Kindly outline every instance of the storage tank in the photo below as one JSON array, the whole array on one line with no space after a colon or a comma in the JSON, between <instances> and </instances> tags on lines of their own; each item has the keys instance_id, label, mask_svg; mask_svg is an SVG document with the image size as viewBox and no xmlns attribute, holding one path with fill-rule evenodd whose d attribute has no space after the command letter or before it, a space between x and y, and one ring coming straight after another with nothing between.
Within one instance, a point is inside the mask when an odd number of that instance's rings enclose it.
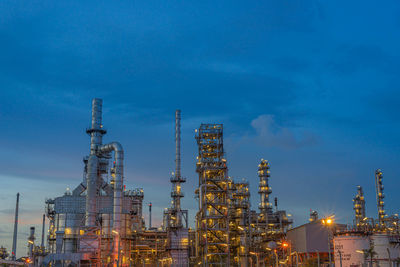
<instances>
[{"instance_id":1,"label":"storage tank","mask_svg":"<svg viewBox=\"0 0 400 267\"><path fill-rule=\"evenodd\" d=\"M333 240L334 246L334 253L335 267L361 267L365 263L364 256L361 250L369 249L370 243L369 236L363 233L341 233L335 235Z\"/></svg>"},{"instance_id":2,"label":"storage tank","mask_svg":"<svg viewBox=\"0 0 400 267\"><path fill-rule=\"evenodd\" d=\"M376 256L374 258L374 264L375 262L381 267L386 267L393 266L393 262L400 257L400 249L397 242L393 242L396 241L390 235L383 233L376 233L371 236L371 239L374 245L374 251L376 252Z\"/></svg>"}]
</instances>

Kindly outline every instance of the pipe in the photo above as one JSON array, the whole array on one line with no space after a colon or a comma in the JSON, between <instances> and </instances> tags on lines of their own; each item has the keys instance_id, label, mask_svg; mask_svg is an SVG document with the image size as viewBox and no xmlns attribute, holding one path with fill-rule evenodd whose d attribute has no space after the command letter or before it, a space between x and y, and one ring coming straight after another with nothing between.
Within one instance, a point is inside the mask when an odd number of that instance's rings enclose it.
<instances>
[{"instance_id":1,"label":"pipe","mask_svg":"<svg viewBox=\"0 0 400 267\"><path fill-rule=\"evenodd\" d=\"M29 249L28 256L29 257L32 259L33 257L33 252L35 237L35 227L30 227L30 236L28 238L28 242L29 246L28 244Z\"/></svg>"},{"instance_id":2,"label":"pipe","mask_svg":"<svg viewBox=\"0 0 400 267\"><path fill-rule=\"evenodd\" d=\"M152 227L152 204L150 201L149 206L149 231Z\"/></svg>"},{"instance_id":3,"label":"pipe","mask_svg":"<svg viewBox=\"0 0 400 267\"><path fill-rule=\"evenodd\" d=\"M123 182L123 168L124 152L122 147L120 143L116 142L111 142L111 143L103 145L98 148L99 152L103 154L107 154L114 151L114 163L115 161L114 168L114 192L113 215L113 230L119 234L115 236L114 245L114 249L113 254L114 258L118 257L119 250L118 247L119 241L121 234L121 224L122 204Z\"/></svg>"},{"instance_id":4,"label":"pipe","mask_svg":"<svg viewBox=\"0 0 400 267\"><path fill-rule=\"evenodd\" d=\"M44 241L45 225L45 214L43 214L42 230L41 243L41 247L44 248Z\"/></svg>"},{"instance_id":5,"label":"pipe","mask_svg":"<svg viewBox=\"0 0 400 267\"><path fill-rule=\"evenodd\" d=\"M90 150L90 154L87 165L86 182L86 188L87 192L86 199L86 220L85 225L91 227L96 226L97 204L97 189L98 167L98 160L97 156L99 147L102 143L102 137L106 132L102 127L102 100L95 97L92 102L91 128L86 131L91 137Z\"/></svg>"},{"instance_id":6,"label":"pipe","mask_svg":"<svg viewBox=\"0 0 400 267\"><path fill-rule=\"evenodd\" d=\"M180 110L176 110L175 117L175 133L176 153L176 157L175 161L176 165L175 172L176 177L181 178L181 151L180 144L181 140L180 131L181 123L180 125L181 116L181 112Z\"/></svg>"},{"instance_id":7,"label":"pipe","mask_svg":"<svg viewBox=\"0 0 400 267\"><path fill-rule=\"evenodd\" d=\"M102 127L102 100L97 98L96 98L92 100L92 115L91 128L87 130L87 133L90 134L91 138L91 144L90 149L91 149L90 153L91 155L96 154L98 148L102 143L102 137L106 132Z\"/></svg>"},{"instance_id":8,"label":"pipe","mask_svg":"<svg viewBox=\"0 0 400 267\"><path fill-rule=\"evenodd\" d=\"M90 155L88 160L87 181L86 207L86 220L85 225L89 227L93 227L96 225L97 205L97 196L96 198L97 190L97 181L98 163L98 159L96 155Z\"/></svg>"},{"instance_id":9,"label":"pipe","mask_svg":"<svg viewBox=\"0 0 400 267\"><path fill-rule=\"evenodd\" d=\"M15 213L14 230L13 236L12 253L11 258L12 260L16 260L16 254L17 240L18 222L18 216L19 202L19 198L20 194L18 193L17 192L16 206Z\"/></svg>"}]
</instances>

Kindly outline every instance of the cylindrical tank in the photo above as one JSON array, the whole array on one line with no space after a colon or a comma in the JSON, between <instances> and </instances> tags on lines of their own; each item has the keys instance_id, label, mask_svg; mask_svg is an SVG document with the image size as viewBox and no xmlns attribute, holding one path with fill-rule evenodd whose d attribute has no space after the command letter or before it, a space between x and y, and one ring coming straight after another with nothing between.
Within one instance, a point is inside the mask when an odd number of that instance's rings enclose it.
<instances>
[{"instance_id":1,"label":"cylindrical tank","mask_svg":"<svg viewBox=\"0 0 400 267\"><path fill-rule=\"evenodd\" d=\"M361 267L365 261L363 252L362 251L366 249L369 249L370 245L369 237L367 235L360 233L347 233L343 234L335 235L333 240L334 246L334 251L335 267L354 267L358 266Z\"/></svg>"},{"instance_id":2,"label":"cylindrical tank","mask_svg":"<svg viewBox=\"0 0 400 267\"><path fill-rule=\"evenodd\" d=\"M371 239L374 245L374 250L376 254L374 258L374 265L375 263L381 267L386 267L393 266L393 262L399 258L400 254L400 249L398 245L399 244L392 243L390 242L391 236L387 234L383 233L376 233L371 236Z\"/></svg>"}]
</instances>

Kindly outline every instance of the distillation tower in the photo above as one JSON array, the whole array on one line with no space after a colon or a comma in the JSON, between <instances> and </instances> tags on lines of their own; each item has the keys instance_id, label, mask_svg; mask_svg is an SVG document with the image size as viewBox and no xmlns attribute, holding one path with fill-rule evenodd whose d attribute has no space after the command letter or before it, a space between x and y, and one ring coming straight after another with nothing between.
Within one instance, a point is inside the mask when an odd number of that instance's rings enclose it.
<instances>
[{"instance_id":1,"label":"distillation tower","mask_svg":"<svg viewBox=\"0 0 400 267\"><path fill-rule=\"evenodd\" d=\"M223 139L223 128L222 124L201 124L200 128L196 131L196 138L198 146L198 161L196 167L196 171L199 176L199 186L196 192L199 198L199 209L196 215L196 256L202 266L230 266L229 226L228 209L228 181L226 161L224 158Z\"/></svg>"},{"instance_id":2,"label":"distillation tower","mask_svg":"<svg viewBox=\"0 0 400 267\"><path fill-rule=\"evenodd\" d=\"M358 228L362 226L365 222L366 217L365 202L362 186L357 186L357 193L353 200L353 208L355 212L355 224Z\"/></svg>"},{"instance_id":3,"label":"distillation tower","mask_svg":"<svg viewBox=\"0 0 400 267\"><path fill-rule=\"evenodd\" d=\"M272 216L270 215L273 213L273 209L272 205L269 200L269 196L272 192L272 190L268 182L270 175L270 166L268 161L263 159L262 159L260 164L259 165L258 170L259 182L259 186L260 204L259 202L260 217L261 221L265 221L268 226L268 218Z\"/></svg>"},{"instance_id":4,"label":"distillation tower","mask_svg":"<svg viewBox=\"0 0 400 267\"><path fill-rule=\"evenodd\" d=\"M384 207L384 195L383 191L384 187L383 188L383 183L382 178L383 180L383 174L380 168L375 171L375 179L376 197L378 213L378 223L379 227L382 227L384 225L384 221L386 213Z\"/></svg>"}]
</instances>

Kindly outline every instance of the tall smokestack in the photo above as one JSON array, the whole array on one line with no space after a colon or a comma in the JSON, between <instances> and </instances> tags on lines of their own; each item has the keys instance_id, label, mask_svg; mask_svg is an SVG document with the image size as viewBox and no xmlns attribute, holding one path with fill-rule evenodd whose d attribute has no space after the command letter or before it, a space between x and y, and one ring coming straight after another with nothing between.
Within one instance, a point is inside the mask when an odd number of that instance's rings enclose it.
<instances>
[{"instance_id":1,"label":"tall smokestack","mask_svg":"<svg viewBox=\"0 0 400 267\"><path fill-rule=\"evenodd\" d=\"M90 151L90 155L88 161L86 179L87 184L86 207L86 226L94 227L96 223L97 205L97 185L98 163L98 159L96 154L99 147L102 143L102 137L106 132L102 126L102 100L96 98L92 100L92 113L91 128L86 131L91 137Z\"/></svg>"},{"instance_id":2,"label":"tall smokestack","mask_svg":"<svg viewBox=\"0 0 400 267\"><path fill-rule=\"evenodd\" d=\"M181 138L180 134L181 134L180 130L181 126L180 122L181 118L181 112L180 110L176 110L175 115L175 133L176 153L176 157L175 161L176 165L175 172L176 177L180 178L181 176L181 150L180 146Z\"/></svg>"},{"instance_id":3,"label":"tall smokestack","mask_svg":"<svg viewBox=\"0 0 400 267\"><path fill-rule=\"evenodd\" d=\"M44 246L44 241L45 225L45 214L43 214L42 229L41 245L42 249Z\"/></svg>"},{"instance_id":4,"label":"tall smokestack","mask_svg":"<svg viewBox=\"0 0 400 267\"><path fill-rule=\"evenodd\" d=\"M152 228L152 204L150 201L149 206L149 229Z\"/></svg>"},{"instance_id":5,"label":"tall smokestack","mask_svg":"<svg viewBox=\"0 0 400 267\"><path fill-rule=\"evenodd\" d=\"M18 216L19 202L19 198L20 194L18 192L17 195L16 206L15 213L14 230L13 236L12 253L11 258L12 260L16 260L16 254L17 240L18 222Z\"/></svg>"}]
</instances>

